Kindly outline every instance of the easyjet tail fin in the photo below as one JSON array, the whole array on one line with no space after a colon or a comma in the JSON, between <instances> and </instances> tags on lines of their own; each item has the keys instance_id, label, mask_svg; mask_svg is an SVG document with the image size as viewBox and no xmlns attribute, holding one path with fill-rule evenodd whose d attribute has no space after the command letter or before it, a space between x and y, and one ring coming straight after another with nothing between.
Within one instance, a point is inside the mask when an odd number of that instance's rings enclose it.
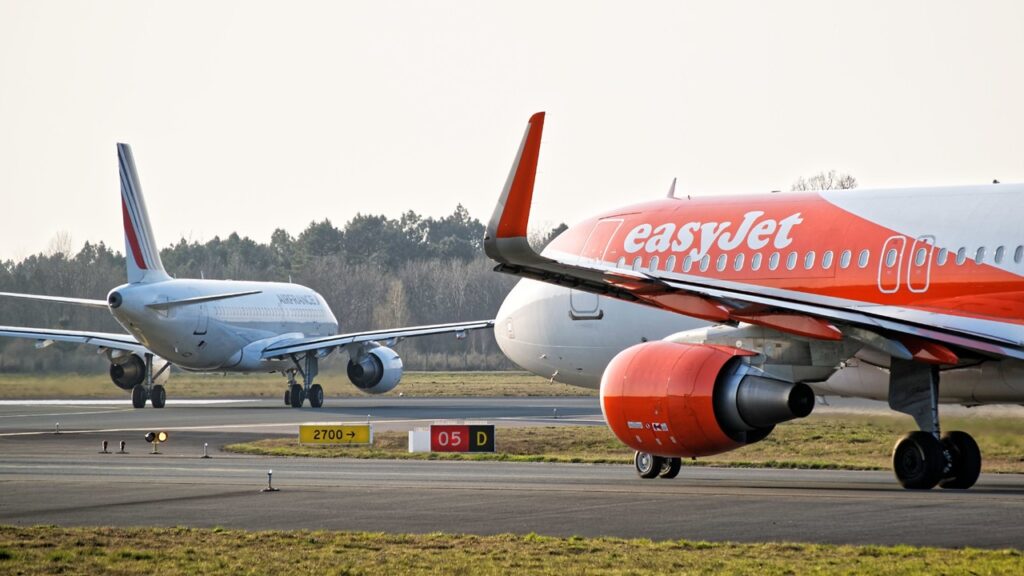
<instances>
[{"instance_id":1,"label":"easyjet tail fin","mask_svg":"<svg viewBox=\"0 0 1024 576\"><path fill-rule=\"evenodd\" d=\"M123 222L125 234L127 277L129 283L151 283L170 279L163 267L153 234L130 146L119 142L117 146L121 187Z\"/></svg>"}]
</instances>

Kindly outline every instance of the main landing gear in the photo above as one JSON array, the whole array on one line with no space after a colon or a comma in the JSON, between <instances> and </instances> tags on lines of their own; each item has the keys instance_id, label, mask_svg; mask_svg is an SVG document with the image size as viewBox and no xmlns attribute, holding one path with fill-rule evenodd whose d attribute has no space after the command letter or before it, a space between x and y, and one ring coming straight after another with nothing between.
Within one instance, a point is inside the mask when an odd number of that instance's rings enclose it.
<instances>
[{"instance_id":1,"label":"main landing gear","mask_svg":"<svg viewBox=\"0 0 1024 576\"><path fill-rule=\"evenodd\" d=\"M152 383L170 367L169 361L163 365L155 375L153 372L153 354L145 354L145 372L146 374L144 382L136 385L132 389L132 403L134 408L144 408L148 399L151 403L153 408L164 408L166 401L166 393L165 388L161 385Z\"/></svg>"},{"instance_id":2,"label":"main landing gear","mask_svg":"<svg viewBox=\"0 0 1024 576\"><path fill-rule=\"evenodd\" d=\"M665 457L639 451L634 454L634 464L637 472L640 477L646 479L650 479L658 477L666 479L670 479L674 478L679 474L682 465L681 458L675 457Z\"/></svg>"},{"instance_id":3,"label":"main landing gear","mask_svg":"<svg viewBox=\"0 0 1024 576\"><path fill-rule=\"evenodd\" d=\"M969 434L959 431L940 434L938 410L938 400L939 372L937 367L893 358L890 369L889 405L892 409L911 415L921 430L908 433L898 441L893 452L893 468L897 479L905 489L930 489L937 485L947 489L967 489L974 485L979 476L981 468L981 453L977 444Z\"/></svg>"},{"instance_id":4,"label":"main landing gear","mask_svg":"<svg viewBox=\"0 0 1024 576\"><path fill-rule=\"evenodd\" d=\"M312 383L318 372L318 360L314 352L307 352L300 357L294 354L290 356L295 367L285 371L288 378L288 386L284 394L284 405L296 408L301 408L305 400L309 400L310 407L321 408L324 400L324 394L321 385ZM303 384L299 384L295 377L297 373L303 377Z\"/></svg>"}]
</instances>

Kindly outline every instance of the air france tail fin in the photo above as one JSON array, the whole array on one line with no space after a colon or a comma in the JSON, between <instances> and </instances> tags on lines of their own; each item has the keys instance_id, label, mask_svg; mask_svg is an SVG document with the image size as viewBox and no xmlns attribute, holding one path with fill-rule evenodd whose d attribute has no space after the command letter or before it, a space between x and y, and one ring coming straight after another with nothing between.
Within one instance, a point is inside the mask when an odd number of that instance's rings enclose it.
<instances>
[{"instance_id":1,"label":"air france tail fin","mask_svg":"<svg viewBox=\"0 0 1024 576\"><path fill-rule=\"evenodd\" d=\"M125 234L127 277L129 283L152 283L171 279L163 268L156 243L154 239L138 176L130 146L119 142L117 146L121 187L123 222Z\"/></svg>"}]
</instances>

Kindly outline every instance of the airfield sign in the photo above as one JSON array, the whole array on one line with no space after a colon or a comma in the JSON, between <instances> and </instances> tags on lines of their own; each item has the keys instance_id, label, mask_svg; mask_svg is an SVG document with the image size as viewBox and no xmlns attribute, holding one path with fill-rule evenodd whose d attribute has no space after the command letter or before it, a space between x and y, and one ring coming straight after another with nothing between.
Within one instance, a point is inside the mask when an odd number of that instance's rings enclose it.
<instances>
[{"instance_id":1,"label":"airfield sign","mask_svg":"<svg viewBox=\"0 0 1024 576\"><path fill-rule=\"evenodd\" d=\"M299 444L368 445L373 443L372 424L367 423L361 424L341 424L320 423L316 424L303 424L299 426Z\"/></svg>"}]
</instances>

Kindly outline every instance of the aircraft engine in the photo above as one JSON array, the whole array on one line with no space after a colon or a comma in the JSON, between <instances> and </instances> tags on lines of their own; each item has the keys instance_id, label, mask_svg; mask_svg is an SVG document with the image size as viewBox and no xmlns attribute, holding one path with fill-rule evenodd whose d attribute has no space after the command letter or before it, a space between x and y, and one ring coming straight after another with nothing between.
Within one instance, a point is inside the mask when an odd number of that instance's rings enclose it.
<instances>
[{"instance_id":1,"label":"aircraft engine","mask_svg":"<svg viewBox=\"0 0 1024 576\"><path fill-rule=\"evenodd\" d=\"M354 357L348 362L347 373L351 382L362 391L371 394L383 394L395 388L400 381L403 371L403 364L401 358L394 350L384 346L377 346L366 350L357 362Z\"/></svg>"},{"instance_id":2,"label":"aircraft engine","mask_svg":"<svg viewBox=\"0 0 1024 576\"><path fill-rule=\"evenodd\" d=\"M135 354L130 354L121 358L111 361L109 372L110 377L114 384L124 390L131 390L137 385L145 382L145 359ZM161 358L154 356L154 372L158 372L167 362ZM154 382L162 384L168 379L170 371L166 370Z\"/></svg>"},{"instance_id":3,"label":"aircraft engine","mask_svg":"<svg viewBox=\"0 0 1024 576\"><path fill-rule=\"evenodd\" d=\"M743 361L743 357L754 354L740 349L723 346L683 344L658 341L639 344L625 350L613 358L603 374L600 391L602 409L609 426L621 441L636 450L668 457L694 457L718 454L761 440L771 432L776 424L808 415L814 407L814 395L810 387L769 377Z\"/></svg>"}]
</instances>

